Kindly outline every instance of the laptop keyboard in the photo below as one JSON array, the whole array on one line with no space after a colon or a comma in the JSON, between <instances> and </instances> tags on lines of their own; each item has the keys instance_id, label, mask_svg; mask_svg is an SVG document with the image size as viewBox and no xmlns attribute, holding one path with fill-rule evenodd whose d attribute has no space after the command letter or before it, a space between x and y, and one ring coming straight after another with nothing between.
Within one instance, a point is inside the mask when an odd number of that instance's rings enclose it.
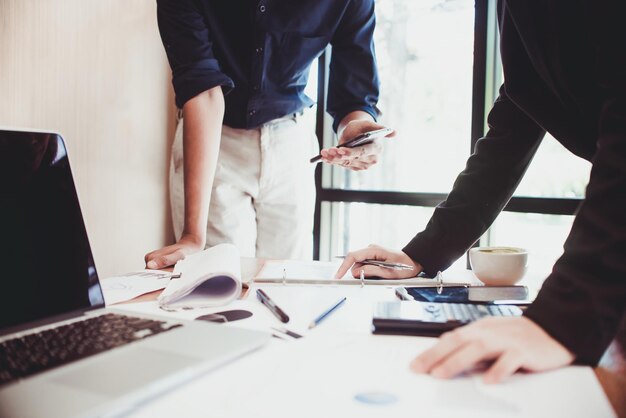
<instances>
[{"instance_id":1,"label":"laptop keyboard","mask_svg":"<svg viewBox=\"0 0 626 418\"><path fill-rule=\"evenodd\" d=\"M182 325L142 318L110 313L61 326L36 333L0 342L0 385L44 371L117 347L171 330Z\"/></svg>"}]
</instances>

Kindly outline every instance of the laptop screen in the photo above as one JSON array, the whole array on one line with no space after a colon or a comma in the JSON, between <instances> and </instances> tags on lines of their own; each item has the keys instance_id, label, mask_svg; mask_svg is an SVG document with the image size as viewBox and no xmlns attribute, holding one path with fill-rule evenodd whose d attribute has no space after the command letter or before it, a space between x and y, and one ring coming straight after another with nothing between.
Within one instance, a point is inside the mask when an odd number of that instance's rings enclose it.
<instances>
[{"instance_id":1,"label":"laptop screen","mask_svg":"<svg viewBox=\"0 0 626 418\"><path fill-rule=\"evenodd\" d=\"M78 310L104 306L104 301L81 212L63 139L57 134L0 131L0 332L4 329Z\"/></svg>"}]
</instances>

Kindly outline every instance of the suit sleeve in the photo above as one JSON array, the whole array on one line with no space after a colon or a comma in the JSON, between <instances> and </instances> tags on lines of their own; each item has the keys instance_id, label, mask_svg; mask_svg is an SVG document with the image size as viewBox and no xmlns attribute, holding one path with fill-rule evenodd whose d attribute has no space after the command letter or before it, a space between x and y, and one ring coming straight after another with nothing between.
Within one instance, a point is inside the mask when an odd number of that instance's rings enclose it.
<instances>
[{"instance_id":1,"label":"suit sleeve","mask_svg":"<svg viewBox=\"0 0 626 418\"><path fill-rule=\"evenodd\" d=\"M422 265L426 273L434 276L437 272L445 269L466 252L477 239L485 232L508 202L524 174L544 136L545 132L507 97L503 86L488 119L489 129L487 134L477 142L474 154L468 159L465 169L459 174L450 193L445 201L438 205L425 230L416 235L403 251L414 260Z\"/></svg>"},{"instance_id":2,"label":"suit sleeve","mask_svg":"<svg viewBox=\"0 0 626 418\"><path fill-rule=\"evenodd\" d=\"M376 106L379 96L379 81L373 37L375 26L374 0L351 0L345 11L337 29L331 40L332 50L330 69L328 95L328 111L334 119L333 127L335 131L343 118L352 111L361 110L367 112L376 120L380 113Z\"/></svg>"},{"instance_id":3,"label":"suit sleeve","mask_svg":"<svg viewBox=\"0 0 626 418\"><path fill-rule=\"evenodd\" d=\"M197 5L194 0L157 0L157 17L159 29L172 72L172 81L175 93L175 99L177 107L182 108L187 101L201 93L217 86L223 86L227 92L234 87L233 81L221 71L219 63L213 52L213 45L210 30Z\"/></svg>"},{"instance_id":4,"label":"suit sleeve","mask_svg":"<svg viewBox=\"0 0 626 418\"><path fill-rule=\"evenodd\" d=\"M564 251L534 302L525 314L576 355L577 362L592 365L597 363L615 335L626 309L626 76L626 30L621 22L611 22L611 18L624 15L603 7L596 16L605 16L599 20L598 47L598 80L603 95L596 152L592 160L592 170L584 201L580 208L564 247Z\"/></svg>"}]
</instances>

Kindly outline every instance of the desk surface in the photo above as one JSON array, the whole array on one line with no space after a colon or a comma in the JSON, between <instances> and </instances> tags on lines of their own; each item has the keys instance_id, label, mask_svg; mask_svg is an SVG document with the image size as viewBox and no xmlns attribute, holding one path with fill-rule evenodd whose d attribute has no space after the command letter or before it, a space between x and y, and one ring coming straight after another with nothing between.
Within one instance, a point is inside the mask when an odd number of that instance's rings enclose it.
<instances>
[{"instance_id":1,"label":"desk surface","mask_svg":"<svg viewBox=\"0 0 626 418\"><path fill-rule=\"evenodd\" d=\"M626 418L626 322L625 320L618 336L609 348L602 359L599 366L593 369L594 373L612 406L618 416ZM263 260L242 258L242 274L244 278L253 277L263 265ZM127 304L136 304L139 302L145 302L154 301L161 291L153 292L152 293L140 296L125 304L115 305L121 308L127 307L134 310L134 306ZM247 289L245 288L241 298L244 302L248 298Z\"/></svg>"}]
</instances>

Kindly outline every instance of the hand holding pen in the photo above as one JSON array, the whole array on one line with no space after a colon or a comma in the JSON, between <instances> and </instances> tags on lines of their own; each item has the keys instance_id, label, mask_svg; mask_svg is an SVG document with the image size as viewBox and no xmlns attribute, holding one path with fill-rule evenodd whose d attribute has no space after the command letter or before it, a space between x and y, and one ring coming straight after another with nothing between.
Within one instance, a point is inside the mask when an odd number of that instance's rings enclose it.
<instances>
[{"instance_id":1,"label":"hand holding pen","mask_svg":"<svg viewBox=\"0 0 626 418\"><path fill-rule=\"evenodd\" d=\"M397 263L390 262L373 259L367 259L357 262L361 265L368 265L377 266L383 268L395 270L408 270L412 271L415 270L415 267L407 264ZM336 258L344 259L348 256L336 256Z\"/></svg>"},{"instance_id":2,"label":"hand holding pen","mask_svg":"<svg viewBox=\"0 0 626 418\"><path fill-rule=\"evenodd\" d=\"M374 276L389 279L404 279L414 277L422 271L422 266L414 261L407 255L400 251L393 251L377 246L370 246L363 249L351 252L345 257L335 276L338 279L344 276L351 268L352 276L358 278L360 273L362 269L366 277Z\"/></svg>"}]
</instances>

